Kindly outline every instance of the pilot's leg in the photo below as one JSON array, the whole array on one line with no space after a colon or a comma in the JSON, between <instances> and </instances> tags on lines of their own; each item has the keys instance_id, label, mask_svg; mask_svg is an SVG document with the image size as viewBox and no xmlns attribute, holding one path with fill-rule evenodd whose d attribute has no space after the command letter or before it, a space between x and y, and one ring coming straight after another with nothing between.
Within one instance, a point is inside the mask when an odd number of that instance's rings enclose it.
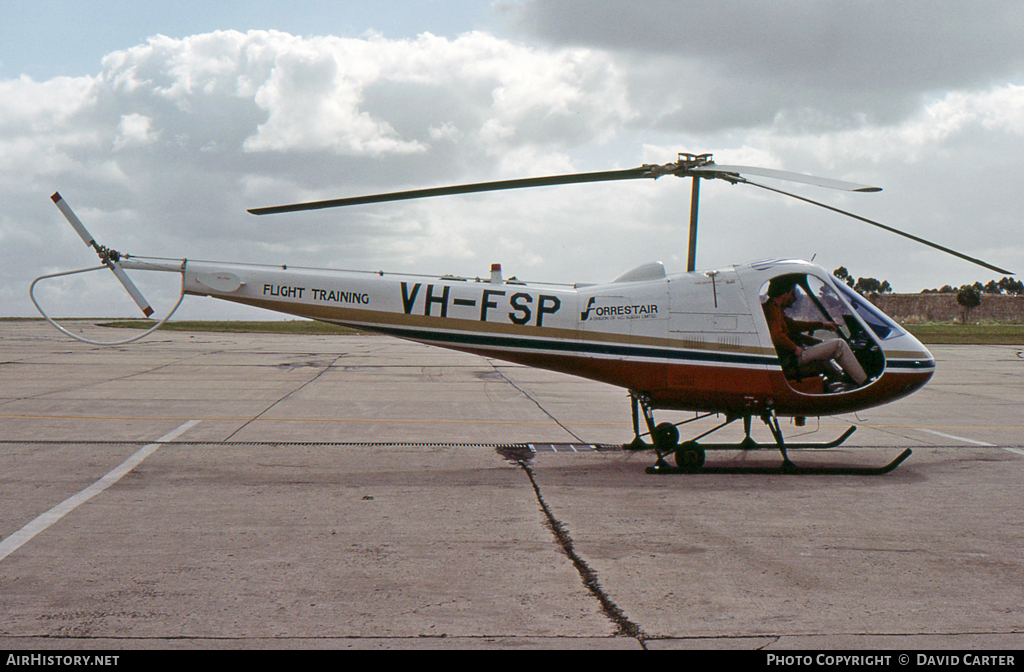
<instances>
[{"instance_id":1,"label":"pilot's leg","mask_svg":"<svg viewBox=\"0 0 1024 672\"><path fill-rule=\"evenodd\" d=\"M847 343L841 339L833 339L804 349L799 358L801 364L816 361L825 361L831 359L836 359L841 367L854 381L858 386L863 385L867 378L866 374Z\"/></svg>"}]
</instances>

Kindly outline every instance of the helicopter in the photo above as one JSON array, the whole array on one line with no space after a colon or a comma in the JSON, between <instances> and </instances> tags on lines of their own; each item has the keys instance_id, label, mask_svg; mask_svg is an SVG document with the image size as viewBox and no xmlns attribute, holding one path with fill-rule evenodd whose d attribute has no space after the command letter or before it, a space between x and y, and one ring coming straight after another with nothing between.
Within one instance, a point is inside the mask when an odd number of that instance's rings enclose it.
<instances>
[{"instance_id":1,"label":"helicopter","mask_svg":"<svg viewBox=\"0 0 1024 672\"><path fill-rule=\"evenodd\" d=\"M716 164L711 154L680 153L675 162L627 169L465 184L250 209L257 216L488 191L673 176L692 179L687 271L669 274L661 262L646 263L602 284L559 285L504 278L499 263L482 277L340 270L132 256L99 245L58 192L51 198L85 243L98 253L101 266L41 276L29 288L33 304L50 323L73 338L107 346L139 340L166 323L186 295L209 297L586 378L626 389L630 397L634 438L624 450L653 450L657 460L647 473L700 473L710 450L778 449L783 460L780 470L797 474L814 470L794 464L787 451L839 447L856 428L827 443L787 443L778 418L790 416L799 427L808 418L858 411L893 402L922 388L935 372L935 358L919 341L888 316L817 264L800 259L768 259L697 272L695 266L700 180L715 179L758 187L823 207L1000 273L1013 274L976 258L838 208L750 180L752 175L856 192L878 192L881 188L773 169ZM33 294L41 280L106 268L112 271L148 319L154 312L125 270L180 273L182 292L175 307L159 322L133 338L110 342L91 341L60 327L45 313ZM780 285L786 289L788 321L799 320L802 347L827 344L847 351L861 371L854 377L831 357L812 362L797 361L779 345L766 316ZM708 443L702 439L741 419L745 438L737 443ZM680 426L714 416L724 418L720 425L680 443ZM833 468L828 473L888 473L910 456L909 448L882 468ZM769 428L775 444L758 444L750 435L754 417ZM691 411L695 416L680 422L656 422L654 411Z\"/></svg>"}]
</instances>

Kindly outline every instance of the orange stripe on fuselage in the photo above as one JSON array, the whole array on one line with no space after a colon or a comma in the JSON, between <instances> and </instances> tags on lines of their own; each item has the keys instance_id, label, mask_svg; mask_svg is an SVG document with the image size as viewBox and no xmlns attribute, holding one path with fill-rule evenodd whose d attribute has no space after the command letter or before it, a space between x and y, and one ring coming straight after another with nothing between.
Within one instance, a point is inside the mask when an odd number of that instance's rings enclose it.
<instances>
[{"instance_id":1,"label":"orange stripe on fuselage","mask_svg":"<svg viewBox=\"0 0 1024 672\"><path fill-rule=\"evenodd\" d=\"M638 346L666 347L679 350L774 358L774 349L749 346L725 346L709 343L696 347L691 343L675 339L501 324L350 308L327 307L249 298L242 299L224 296L220 298L322 320L396 332L394 327L453 333L510 335L534 339L535 348L523 349L443 342L409 335L403 337L433 345L582 377L618 386L648 395L654 408L742 414L759 413L770 409L787 416L814 416L850 412L873 407L906 396L923 386L931 377L932 370L905 372L888 369L877 381L865 387L839 394L804 394L791 389L779 367L761 364L728 364L668 361L657 357L607 356L544 351L542 337L558 342L599 343Z\"/></svg>"}]
</instances>

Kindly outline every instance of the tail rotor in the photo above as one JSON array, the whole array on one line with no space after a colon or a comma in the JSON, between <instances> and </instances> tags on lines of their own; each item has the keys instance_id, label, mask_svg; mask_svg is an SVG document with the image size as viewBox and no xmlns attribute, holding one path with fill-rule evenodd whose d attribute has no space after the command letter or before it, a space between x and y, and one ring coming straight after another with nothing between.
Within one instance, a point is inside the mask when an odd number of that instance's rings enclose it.
<instances>
[{"instance_id":1,"label":"tail rotor","mask_svg":"<svg viewBox=\"0 0 1024 672\"><path fill-rule=\"evenodd\" d=\"M55 193L50 197L58 208L82 239L85 244L95 250L103 265L93 267L44 275L36 279L31 285L29 291L30 298L42 316L59 331L76 340L93 345L108 346L122 345L138 341L152 333L164 325L176 311L181 304L184 297L184 272L186 261L182 260L179 268L160 263L156 264L129 260L129 256L99 244L59 194ZM177 302L169 313L161 320L140 334L126 339L113 341L96 341L74 333L56 323L44 310L35 297L35 288L40 281L95 271L99 271L106 267L112 272L147 318L151 317L155 312L135 284L128 276L122 264L122 258L130 269L180 272L182 276L182 290Z\"/></svg>"},{"instance_id":2,"label":"tail rotor","mask_svg":"<svg viewBox=\"0 0 1024 672\"><path fill-rule=\"evenodd\" d=\"M111 270L147 318L154 313L153 309L126 273L120 264L121 254L117 251L98 244L81 221L59 194L55 192L51 198L63 215L87 245L95 249L102 263Z\"/></svg>"}]
</instances>

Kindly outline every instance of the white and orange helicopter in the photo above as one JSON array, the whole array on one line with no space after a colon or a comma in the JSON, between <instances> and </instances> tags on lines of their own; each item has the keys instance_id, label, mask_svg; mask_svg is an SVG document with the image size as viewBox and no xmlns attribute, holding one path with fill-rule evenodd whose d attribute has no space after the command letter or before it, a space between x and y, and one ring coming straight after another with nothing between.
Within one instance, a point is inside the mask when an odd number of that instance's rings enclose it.
<instances>
[{"instance_id":1,"label":"white and orange helicopter","mask_svg":"<svg viewBox=\"0 0 1024 672\"><path fill-rule=\"evenodd\" d=\"M205 296L592 379L629 390L635 438L627 449L653 449L657 460L648 473L703 471L706 450L777 448L784 458L780 470L799 473L810 469L794 466L786 450L839 447L854 431L854 426L830 443L786 443L778 417L792 417L799 426L805 419L856 411L889 403L922 388L934 374L935 360L926 348L893 320L818 265L802 260L765 260L705 271L695 271L698 200L701 179L720 179L770 190L849 216L1003 274L1012 273L937 244L831 206L749 180L747 174L857 192L880 191L875 187L763 168L715 164L710 154L679 154L676 162L628 169L459 185L253 209L248 212L261 215L478 192L590 182L657 178L670 175L693 178L687 272L669 274L660 261L639 266L602 285L560 285L503 279L499 265L492 266L490 277L427 276L377 271L350 271L145 257L123 254L98 244L57 192L52 199L86 244L98 252L102 266L43 276L34 281L29 294L42 315L67 336L87 340L60 327L42 310L33 293L37 282L47 279L106 268L112 270L148 318L154 311L124 271L159 271L181 274L181 296L169 314L145 333L109 345L138 341L168 320L186 295ZM832 359L804 364L776 344L764 310L773 282L788 288L787 314L810 333L791 335L804 345L841 340L864 372L856 382ZM702 444L701 439L741 418L746 438L736 444ZM680 444L678 426L712 416L724 417L722 424ZM769 428L776 445L760 445L751 438L752 418L759 417ZM882 468L835 468L831 473L884 473L897 467L911 453L909 449ZM652 413L658 409L694 412L692 419L657 424ZM673 454L677 466L671 467L664 458Z\"/></svg>"}]
</instances>

